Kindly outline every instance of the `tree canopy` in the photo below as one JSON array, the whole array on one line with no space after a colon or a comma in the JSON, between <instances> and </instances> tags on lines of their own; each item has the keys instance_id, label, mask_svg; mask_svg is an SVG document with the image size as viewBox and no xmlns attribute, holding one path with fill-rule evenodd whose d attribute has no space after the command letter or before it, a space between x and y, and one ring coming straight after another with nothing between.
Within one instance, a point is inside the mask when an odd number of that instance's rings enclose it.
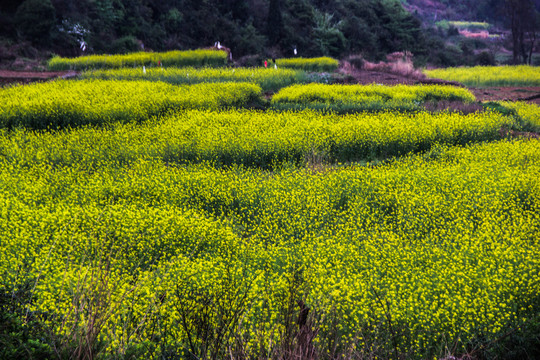
<instances>
[{"instance_id":1,"label":"tree canopy","mask_svg":"<svg viewBox=\"0 0 540 360\"><path fill-rule=\"evenodd\" d=\"M295 47L299 56L313 56L328 55L338 57L353 53L362 53L369 58L379 58L388 52L408 50L421 53L426 47L419 21L403 9L399 0L333 0L329 1L311 0L166 0L157 2L148 0L49 0L43 1L27 0L19 5L11 0L0 6L0 12L15 15L12 36L38 43L46 39L52 41L57 52L74 52L83 40L89 51L95 53L132 51L138 47L155 50L186 49L210 46L218 41L230 48L236 57L252 54L279 56L292 56ZM33 28L28 24L39 24L39 30Z\"/></svg>"}]
</instances>

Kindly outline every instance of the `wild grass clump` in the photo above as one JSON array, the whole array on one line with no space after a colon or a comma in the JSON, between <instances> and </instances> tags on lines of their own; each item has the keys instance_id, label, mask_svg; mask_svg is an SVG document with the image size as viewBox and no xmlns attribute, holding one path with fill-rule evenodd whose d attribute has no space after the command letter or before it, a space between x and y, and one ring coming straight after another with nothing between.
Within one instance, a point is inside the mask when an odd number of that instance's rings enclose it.
<instances>
[{"instance_id":1,"label":"wild grass clump","mask_svg":"<svg viewBox=\"0 0 540 360\"><path fill-rule=\"evenodd\" d=\"M130 67L157 67L161 65L168 67L221 67L226 65L227 61L227 53L222 51L199 49L200 50L172 51L159 53L147 52L140 52L121 55L92 55L75 58L63 58L56 56L49 60L48 67L51 70L75 70L80 71L94 69L108 69Z\"/></svg>"}]
</instances>

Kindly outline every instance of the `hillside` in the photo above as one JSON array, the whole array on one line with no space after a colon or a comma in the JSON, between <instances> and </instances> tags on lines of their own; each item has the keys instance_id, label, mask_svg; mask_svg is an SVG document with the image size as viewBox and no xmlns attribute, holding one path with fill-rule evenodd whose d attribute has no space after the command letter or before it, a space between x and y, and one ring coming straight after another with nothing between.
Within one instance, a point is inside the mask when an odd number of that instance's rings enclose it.
<instances>
[{"instance_id":1,"label":"hillside","mask_svg":"<svg viewBox=\"0 0 540 360\"><path fill-rule=\"evenodd\" d=\"M406 50L412 52L417 65L450 66L502 62L508 59L496 59L498 49L492 50L490 45L505 46L509 52L512 46L498 41L467 43L461 33L452 32L436 23L449 20L485 21L499 29L507 24L502 12L502 0L465 1L443 0L333 0L329 1L309 0L229 0L225 1L167 0L158 3L148 0L43 0L25 0L0 2L0 67L29 70L27 63L20 63L25 59L46 58L54 54L71 57L90 54L121 53L140 51L186 50L211 46L218 42L231 49L234 60L243 65L258 65L266 57L292 57L296 48L298 56L308 57L327 56L341 59L352 54L359 54L371 61L381 60L389 53ZM487 57L477 58L480 52L491 53ZM540 9L540 0L535 0L536 7Z\"/></svg>"}]
</instances>

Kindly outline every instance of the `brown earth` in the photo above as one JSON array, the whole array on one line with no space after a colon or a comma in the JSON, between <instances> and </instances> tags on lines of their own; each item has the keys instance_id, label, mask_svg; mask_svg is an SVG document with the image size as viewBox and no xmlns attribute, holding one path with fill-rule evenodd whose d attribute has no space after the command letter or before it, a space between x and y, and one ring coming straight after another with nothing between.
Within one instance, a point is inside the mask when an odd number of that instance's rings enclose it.
<instances>
[{"instance_id":1,"label":"brown earth","mask_svg":"<svg viewBox=\"0 0 540 360\"><path fill-rule=\"evenodd\" d=\"M524 101L540 105L540 87L491 87L489 88L470 88L471 91L475 96L478 101L494 101L498 100L517 101Z\"/></svg>"},{"instance_id":2,"label":"brown earth","mask_svg":"<svg viewBox=\"0 0 540 360\"><path fill-rule=\"evenodd\" d=\"M442 80L440 79L418 78L397 74L382 72L353 69L346 72L346 76L342 82L346 83L371 84L375 83L378 84L390 85L405 84L409 85L420 84L433 84L450 85L464 87L464 85L456 82ZM496 101L500 100L513 101L524 101L540 105L540 87L492 87L488 88L468 88L475 96L478 101Z\"/></svg>"},{"instance_id":3,"label":"brown earth","mask_svg":"<svg viewBox=\"0 0 540 360\"><path fill-rule=\"evenodd\" d=\"M56 78L70 78L79 75L73 71L42 72L22 71L0 70L0 86L11 84L27 84L33 82L40 82L45 81Z\"/></svg>"}]
</instances>

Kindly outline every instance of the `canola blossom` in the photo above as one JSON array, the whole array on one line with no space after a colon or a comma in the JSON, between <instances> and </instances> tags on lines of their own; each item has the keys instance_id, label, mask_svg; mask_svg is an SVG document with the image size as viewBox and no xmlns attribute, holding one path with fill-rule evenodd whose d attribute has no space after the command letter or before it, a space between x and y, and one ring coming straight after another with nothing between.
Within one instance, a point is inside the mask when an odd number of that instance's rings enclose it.
<instances>
[{"instance_id":1,"label":"canola blossom","mask_svg":"<svg viewBox=\"0 0 540 360\"><path fill-rule=\"evenodd\" d=\"M209 50L198 49L200 50L174 51L152 53L154 52L139 52L122 55L95 55L83 56L75 58L64 58L56 56L48 61L48 68L51 70L75 70L80 71L92 69L109 69L129 67L140 67L144 66L151 67L161 66L188 67L201 67L205 66L218 67L225 66L227 62L227 53L223 51Z\"/></svg>"},{"instance_id":2,"label":"canola blossom","mask_svg":"<svg viewBox=\"0 0 540 360\"><path fill-rule=\"evenodd\" d=\"M307 58L298 57L296 58L286 58L276 59L275 61L278 68L288 68L302 70L306 71L327 72L331 72L337 69L339 64L338 60L329 57Z\"/></svg>"},{"instance_id":3,"label":"canola blossom","mask_svg":"<svg viewBox=\"0 0 540 360\"><path fill-rule=\"evenodd\" d=\"M391 112L350 114L346 115L329 114L323 115L315 111L287 112L236 110L219 111L201 110L188 110L148 120L141 124L134 122L101 128L85 128L49 133L34 133L23 130L12 132L0 138L0 151L6 159L30 165L36 162L45 162L61 165L83 164L91 168L102 162L108 162L122 164L131 163L141 158L161 160L167 163L186 164L208 161L217 166L240 165L263 168L278 168L287 163L302 165L312 161L316 158L325 163L347 162L361 160L377 160L430 149L435 144L462 145L501 138L500 128L513 128L515 118L494 112L475 113L466 115L455 113L432 113L424 112L399 114Z\"/></svg>"},{"instance_id":4,"label":"canola blossom","mask_svg":"<svg viewBox=\"0 0 540 360\"><path fill-rule=\"evenodd\" d=\"M262 90L258 85L243 83L200 84L177 86L160 82L86 80L80 81L60 80L53 82L11 87L0 91L0 128L23 127L37 129L72 127L88 124L97 125L133 121L143 121L154 115L160 115L172 110L200 108L210 108L214 109L248 105L259 101Z\"/></svg>"},{"instance_id":5,"label":"canola blossom","mask_svg":"<svg viewBox=\"0 0 540 360\"><path fill-rule=\"evenodd\" d=\"M504 101L499 103L500 105L507 109L514 111L520 121L524 123L525 127L531 127L535 131L540 131L540 108L538 105L521 102L514 102Z\"/></svg>"},{"instance_id":6,"label":"canola blossom","mask_svg":"<svg viewBox=\"0 0 540 360\"><path fill-rule=\"evenodd\" d=\"M160 81L175 84L196 84L204 82L210 83L225 82L245 82L257 84L265 91L276 91L283 87L298 83L304 83L308 81L308 78L304 71L281 68L277 69L253 68L200 68L186 67L178 68L169 67L165 68L149 68L144 72L139 68L126 68L111 70L100 70L85 72L80 76L86 79L121 80L139 80Z\"/></svg>"},{"instance_id":7,"label":"canola blossom","mask_svg":"<svg viewBox=\"0 0 540 360\"><path fill-rule=\"evenodd\" d=\"M426 102L450 101L457 101L465 103L471 103L475 101L474 95L468 89L450 86L428 85L409 86L405 85L388 86L374 84L370 85L342 85L308 84L306 85L293 85L280 90L272 99L271 104L275 109L297 109L310 108L343 112L363 111L394 110L409 111L421 109Z\"/></svg>"},{"instance_id":8,"label":"canola blossom","mask_svg":"<svg viewBox=\"0 0 540 360\"><path fill-rule=\"evenodd\" d=\"M263 105L261 82L173 85L158 81L133 80L135 73L124 80L87 79L20 86L0 90L0 299L8 299L9 310L0 309L13 321L38 323L44 334L32 342L51 342L56 355L68 358L86 352L99 359L150 358L206 359L281 359L307 353L316 358L440 359L474 354L480 358L535 356L540 326L540 257L537 250L540 225L540 142L535 139L513 139L504 137L538 129L539 107L523 103L486 104L486 111L469 114L421 111L421 104L430 101L474 102L474 97L465 89L449 87L324 86L317 84L285 88L273 97L271 111L236 109ZM276 111L280 105L294 106L377 109L377 112ZM0 345L0 358L10 355Z\"/></svg>"},{"instance_id":9,"label":"canola blossom","mask_svg":"<svg viewBox=\"0 0 540 360\"><path fill-rule=\"evenodd\" d=\"M535 66L523 65L517 65L513 66L481 66L453 68L426 70L424 72L428 77L460 82L467 86L478 87L503 86L540 86L540 68Z\"/></svg>"},{"instance_id":10,"label":"canola blossom","mask_svg":"<svg viewBox=\"0 0 540 360\"><path fill-rule=\"evenodd\" d=\"M426 153L375 167L354 166L315 173L308 169L288 168L270 172L239 167L217 169L203 164L177 167L158 160L141 158L125 167L106 160L90 170L83 164L55 165L46 161L26 165L0 155L0 285L10 293L27 285L34 289L34 302L24 305L58 334L73 335L73 328L84 334L93 320L101 325L98 341L104 346L102 356L117 357L134 354L143 359L173 354L178 357L213 353L217 359L241 352L252 357L277 357L287 329L297 328L298 299L310 309L308 326L315 335L313 343L321 357L329 358L336 352L394 358L396 353L410 359L442 358L451 344L453 353L464 354L479 343L488 345L477 350L501 354L508 350L505 333L514 328L516 335L534 333L540 318L538 236L540 229L540 142L522 140L496 142L464 147L437 147Z\"/></svg>"}]
</instances>

